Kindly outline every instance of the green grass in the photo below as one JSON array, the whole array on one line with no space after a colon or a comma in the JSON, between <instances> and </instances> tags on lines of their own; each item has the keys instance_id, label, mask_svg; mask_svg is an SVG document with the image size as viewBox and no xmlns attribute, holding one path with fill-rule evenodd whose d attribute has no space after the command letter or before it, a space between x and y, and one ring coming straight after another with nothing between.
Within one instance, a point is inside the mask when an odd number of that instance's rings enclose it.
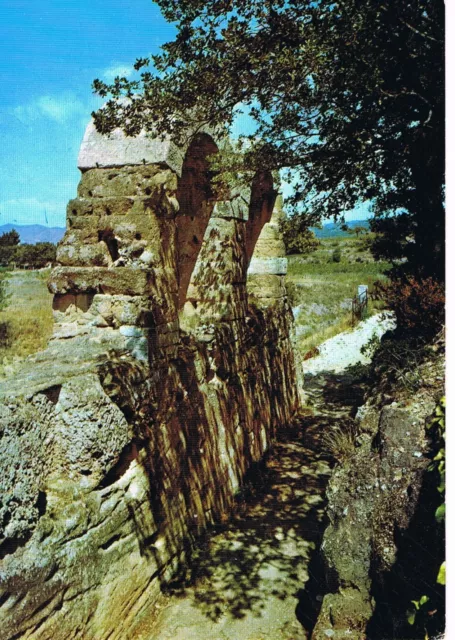
<instances>
[{"instance_id":1,"label":"green grass","mask_svg":"<svg viewBox=\"0 0 455 640\"><path fill-rule=\"evenodd\" d=\"M302 355L338 333L352 328L351 299L356 295L358 285L366 284L371 292L374 282L388 279L384 272L391 266L386 262L374 262L363 238L348 237L323 239L318 250L307 256L292 255L288 257L289 262L287 280L288 294L293 307L299 307L300 311L296 318L297 344ZM383 302L369 300L369 315L383 309ZM341 262L333 262L331 255L336 246L341 249Z\"/></svg>"},{"instance_id":2,"label":"green grass","mask_svg":"<svg viewBox=\"0 0 455 640\"><path fill-rule=\"evenodd\" d=\"M0 311L0 374L3 373L4 366L12 362L16 359L25 357L30 354L44 349L51 335L53 326L52 305L52 296L47 289L46 282L49 275L49 269L40 271L21 271L9 272L7 280L7 290L8 296L6 308Z\"/></svg>"}]
</instances>

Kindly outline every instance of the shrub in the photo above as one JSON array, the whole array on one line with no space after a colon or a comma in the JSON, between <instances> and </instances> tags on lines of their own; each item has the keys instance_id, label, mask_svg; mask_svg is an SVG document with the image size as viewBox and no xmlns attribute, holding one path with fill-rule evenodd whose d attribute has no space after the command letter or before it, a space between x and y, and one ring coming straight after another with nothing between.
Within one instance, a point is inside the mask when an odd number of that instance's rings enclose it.
<instances>
[{"instance_id":1,"label":"shrub","mask_svg":"<svg viewBox=\"0 0 455 640\"><path fill-rule=\"evenodd\" d=\"M314 233L308 228L306 220L300 216L296 215L294 216L285 218L280 221L280 227L287 254L301 254L306 255L316 250L321 245L320 241L316 238Z\"/></svg>"},{"instance_id":2,"label":"shrub","mask_svg":"<svg viewBox=\"0 0 455 640\"><path fill-rule=\"evenodd\" d=\"M341 251L340 247L338 247L333 251L332 256L332 261L337 263L341 262Z\"/></svg>"},{"instance_id":3,"label":"shrub","mask_svg":"<svg viewBox=\"0 0 455 640\"><path fill-rule=\"evenodd\" d=\"M419 280L413 277L394 281L388 285L384 285L384 292L387 305L396 315L398 331L420 337L427 338L434 336L444 326L445 314L445 294L443 285L431 277Z\"/></svg>"}]
</instances>

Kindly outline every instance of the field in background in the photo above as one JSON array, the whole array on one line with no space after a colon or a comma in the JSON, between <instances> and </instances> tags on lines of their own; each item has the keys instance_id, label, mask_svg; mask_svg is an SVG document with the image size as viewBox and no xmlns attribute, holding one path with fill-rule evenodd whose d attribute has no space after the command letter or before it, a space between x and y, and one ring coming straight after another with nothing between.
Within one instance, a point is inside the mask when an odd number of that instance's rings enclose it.
<instances>
[{"instance_id":1,"label":"field in background","mask_svg":"<svg viewBox=\"0 0 455 640\"><path fill-rule=\"evenodd\" d=\"M329 338L352 327L351 299L356 294L358 285L367 284L370 292L374 282L387 280L384 272L391 266L386 262L375 262L367 246L367 238L363 236L355 237L322 238L320 248L307 256L294 255L288 256L289 264L287 280L287 289L293 309L296 322L297 346L303 355ZM368 316L383 308L382 301L369 300ZM339 262L333 262L333 254L338 249L341 254Z\"/></svg>"},{"instance_id":2,"label":"field in background","mask_svg":"<svg viewBox=\"0 0 455 640\"><path fill-rule=\"evenodd\" d=\"M0 375L5 367L16 359L21 358L45 348L52 332L53 319L52 314L52 295L48 292L46 284L50 269L37 271L18 271L8 272L6 288L9 295L7 307L0 314Z\"/></svg>"},{"instance_id":3,"label":"field in background","mask_svg":"<svg viewBox=\"0 0 455 640\"><path fill-rule=\"evenodd\" d=\"M322 238L320 247L309 256L289 255L289 267L287 279L287 288L296 321L297 345L302 355L338 333L351 328L351 302L359 284L366 284L371 292L374 281L387 279L384 273L390 265L385 262L374 262L363 236L357 237ZM50 270L9 272L7 287L10 296L7 307L0 314L0 375L9 363L45 348L52 331L52 296L45 287ZM382 302L369 300L369 315L382 309ZM341 253L340 262L333 262L333 252L338 249Z\"/></svg>"}]
</instances>

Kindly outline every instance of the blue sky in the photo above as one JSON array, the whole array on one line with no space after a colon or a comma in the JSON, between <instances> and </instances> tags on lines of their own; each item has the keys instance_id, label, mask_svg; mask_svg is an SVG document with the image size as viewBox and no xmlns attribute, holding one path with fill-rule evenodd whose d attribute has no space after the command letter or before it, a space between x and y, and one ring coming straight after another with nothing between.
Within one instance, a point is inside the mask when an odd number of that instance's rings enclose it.
<instances>
[{"instance_id":1,"label":"blue sky","mask_svg":"<svg viewBox=\"0 0 455 640\"><path fill-rule=\"evenodd\" d=\"M76 164L80 143L91 112L102 103L92 94L91 83L97 77L110 81L118 74L126 75L137 57L144 57L157 51L160 45L173 38L174 28L163 19L157 6L150 0L0 0L1 35L0 40L0 79L4 94L0 106L0 225L10 222L20 224L47 224L51 226L65 226L66 202L75 196L79 175ZM366 217L366 211L357 210L350 218Z\"/></svg>"}]
</instances>

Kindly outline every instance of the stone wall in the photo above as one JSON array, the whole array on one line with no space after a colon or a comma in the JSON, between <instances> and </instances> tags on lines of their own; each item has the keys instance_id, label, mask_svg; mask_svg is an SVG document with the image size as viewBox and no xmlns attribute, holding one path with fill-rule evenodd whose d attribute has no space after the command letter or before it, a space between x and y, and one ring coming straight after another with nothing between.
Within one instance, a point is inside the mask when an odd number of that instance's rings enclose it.
<instances>
[{"instance_id":1,"label":"stone wall","mask_svg":"<svg viewBox=\"0 0 455 640\"><path fill-rule=\"evenodd\" d=\"M55 332L47 350L31 357L15 375L2 382L0 413L1 458L0 463L0 623L3 639L133 639L135 621L147 612L201 530L228 517L246 470L269 448L276 429L287 425L298 405L298 374L291 342L292 316L283 288L286 262L278 227L279 213L269 174L257 175L248 198L227 193L217 197L211 184L204 153L216 144L205 134L182 152L167 144L141 140L126 144L120 134L105 142L89 126L78 163L83 171L77 197L68 204L66 234L58 249L59 266L52 273L49 286L54 295Z\"/></svg>"}]
</instances>

